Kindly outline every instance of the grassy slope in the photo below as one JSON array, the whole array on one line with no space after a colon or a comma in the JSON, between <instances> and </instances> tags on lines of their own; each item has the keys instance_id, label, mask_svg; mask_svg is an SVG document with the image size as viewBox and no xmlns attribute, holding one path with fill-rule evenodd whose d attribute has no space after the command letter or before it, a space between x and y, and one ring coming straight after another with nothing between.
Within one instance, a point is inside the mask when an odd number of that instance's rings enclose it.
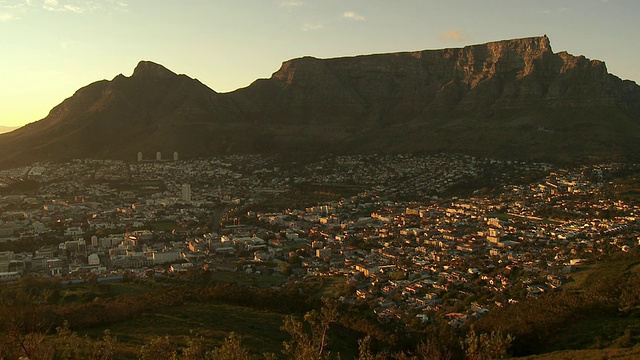
<instances>
[{"instance_id":1,"label":"grassy slope","mask_svg":"<svg viewBox=\"0 0 640 360\"><path fill-rule=\"evenodd\" d=\"M625 360L640 359L640 346L635 346L631 348L593 349L589 350L581 350L559 351L546 354L527 357L522 359L531 360L595 360L614 359Z\"/></svg>"},{"instance_id":2,"label":"grassy slope","mask_svg":"<svg viewBox=\"0 0 640 360\"><path fill-rule=\"evenodd\" d=\"M567 326L566 330L552 345L557 351L544 354L526 357L524 359L548 360L557 359L575 360L608 359L640 359L640 315L636 312L627 317L604 316L595 313L591 318ZM629 258L625 259L619 259L586 267L573 274L573 282L568 284L568 288L577 291L581 291L591 286L599 279L605 278L614 279L626 278L630 273L638 273L640 269L637 258Z\"/></svg>"},{"instance_id":3,"label":"grassy slope","mask_svg":"<svg viewBox=\"0 0 640 360\"><path fill-rule=\"evenodd\" d=\"M257 310L244 307L220 304L187 303L181 306L168 308L124 321L104 328L96 328L82 333L94 337L100 337L104 330L108 329L118 340L118 358L135 358L144 344L156 336L167 336L181 346L185 346L188 338L194 336L202 336L207 347L212 348L220 345L231 331L242 335L243 345L256 354L267 352L279 353L282 342L288 338L280 329L285 316L273 312Z\"/></svg>"},{"instance_id":4,"label":"grassy slope","mask_svg":"<svg viewBox=\"0 0 640 360\"><path fill-rule=\"evenodd\" d=\"M184 347L190 337L202 337L207 348L219 346L230 333L234 332L241 335L243 345L256 355L266 352L280 354L283 341L288 340L290 336L280 329L286 315L275 312L219 303L199 303L191 302L179 306L167 307L106 326L82 330L77 333L94 338L100 338L106 329L117 339L117 358L136 359L142 346L157 336L167 336L180 347ZM215 280L222 282L238 282L242 284L266 287L276 285L282 282L284 278L239 273L214 273ZM317 290L318 296L336 297L340 295L345 282L343 277L312 279L309 285ZM110 283L110 291L111 295L139 295L160 287L171 287L169 283L160 283L153 286L129 283ZM341 352L349 354L354 344L346 343L339 337L334 345ZM70 292L77 293L79 297L90 289L85 285L79 285L72 289L66 289L65 293Z\"/></svg>"}]
</instances>

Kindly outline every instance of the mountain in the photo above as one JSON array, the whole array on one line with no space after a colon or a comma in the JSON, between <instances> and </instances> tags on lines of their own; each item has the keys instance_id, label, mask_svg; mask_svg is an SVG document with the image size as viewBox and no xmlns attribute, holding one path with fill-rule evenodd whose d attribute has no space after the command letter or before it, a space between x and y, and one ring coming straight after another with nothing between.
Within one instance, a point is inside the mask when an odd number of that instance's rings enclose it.
<instances>
[{"instance_id":1,"label":"mountain","mask_svg":"<svg viewBox=\"0 0 640 360\"><path fill-rule=\"evenodd\" d=\"M18 128L19 127L2 126L0 126L0 134L10 132Z\"/></svg>"},{"instance_id":2,"label":"mountain","mask_svg":"<svg viewBox=\"0 0 640 360\"><path fill-rule=\"evenodd\" d=\"M268 79L259 79L247 87L228 93L217 93L194 79L174 73L160 65L145 61L140 62L130 77L119 75L110 81L99 81L83 88L54 108L47 117L11 133L0 135L1 167L37 160L61 160L71 158L112 158L134 160L139 150L150 158L157 150L167 154L177 150L182 158L237 153L279 152L307 154L318 153L370 153L455 152L503 158L554 161L636 160L640 149L640 85L609 74L603 62L561 52L554 54L547 36L493 42L454 49L431 50L327 59L305 57L287 61Z\"/></svg>"}]
</instances>

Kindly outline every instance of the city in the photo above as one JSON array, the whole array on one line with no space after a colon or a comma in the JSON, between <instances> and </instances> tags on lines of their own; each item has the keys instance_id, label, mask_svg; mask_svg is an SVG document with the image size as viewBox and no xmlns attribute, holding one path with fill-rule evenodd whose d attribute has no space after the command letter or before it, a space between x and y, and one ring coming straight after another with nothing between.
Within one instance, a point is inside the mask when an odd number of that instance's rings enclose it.
<instances>
[{"instance_id":1,"label":"city","mask_svg":"<svg viewBox=\"0 0 640 360\"><path fill-rule=\"evenodd\" d=\"M132 162L93 160L75 160L62 166L45 162L0 172L0 185L4 190L15 189L15 184L31 184L22 193L0 197L2 213L0 228L0 280L11 281L26 275L59 279L63 284L83 282L92 277L99 281L160 278L191 271L253 275L275 285L315 277L339 278L346 290L339 299L346 304L367 303L382 322L396 319L406 323L429 323L436 315L445 316L452 326L460 326L499 307L563 288L582 267L637 248L640 241L639 205L616 197L613 177L635 167L612 164L560 168L541 163L510 162L459 155L372 155L322 157L304 164L267 156L235 156L183 161L175 154L170 161L157 160ZM6 245L47 242L33 251L7 250Z\"/></svg>"}]
</instances>

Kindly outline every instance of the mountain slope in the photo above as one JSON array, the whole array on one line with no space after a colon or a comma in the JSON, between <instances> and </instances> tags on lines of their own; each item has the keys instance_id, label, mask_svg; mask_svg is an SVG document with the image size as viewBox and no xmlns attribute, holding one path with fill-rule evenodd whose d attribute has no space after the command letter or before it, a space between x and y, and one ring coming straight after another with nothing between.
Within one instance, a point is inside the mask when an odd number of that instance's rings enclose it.
<instances>
[{"instance_id":1,"label":"mountain slope","mask_svg":"<svg viewBox=\"0 0 640 360\"><path fill-rule=\"evenodd\" d=\"M523 159L568 161L606 159L628 160L637 157L640 141L640 87L630 81L623 81L608 73L603 62L562 52L553 54L548 38L544 36L495 42L461 48L325 59L307 57L286 61L271 78L258 80L248 87L224 94L218 94L196 80L171 72L160 65L144 61L139 64L130 78L120 75L110 81L99 81L82 89L54 109L46 118L11 133L0 135L1 167L37 160L58 160L83 157L133 159L139 150L148 157L157 151L168 153L178 150L183 158L219 154L256 152L347 153L387 152L462 152L477 155Z\"/></svg>"},{"instance_id":2,"label":"mountain slope","mask_svg":"<svg viewBox=\"0 0 640 360\"><path fill-rule=\"evenodd\" d=\"M0 134L10 132L18 128L19 127L11 126L0 126Z\"/></svg>"}]
</instances>

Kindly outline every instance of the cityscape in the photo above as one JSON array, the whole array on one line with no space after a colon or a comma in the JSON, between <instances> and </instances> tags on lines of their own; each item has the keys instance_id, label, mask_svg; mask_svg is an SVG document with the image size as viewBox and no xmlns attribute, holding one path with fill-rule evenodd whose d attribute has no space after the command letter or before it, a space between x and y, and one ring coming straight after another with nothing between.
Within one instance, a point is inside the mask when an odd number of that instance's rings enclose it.
<instances>
[{"instance_id":1,"label":"cityscape","mask_svg":"<svg viewBox=\"0 0 640 360\"><path fill-rule=\"evenodd\" d=\"M368 1L250 0L242 2L145 0L0 0L3 58L0 115L0 360L492 360L496 359L563 360L640 359L640 106L638 24L640 2L628 0L546 1Z\"/></svg>"},{"instance_id":2,"label":"cityscape","mask_svg":"<svg viewBox=\"0 0 640 360\"><path fill-rule=\"evenodd\" d=\"M4 251L0 253L0 278L7 282L28 275L59 279L64 284L85 281L91 276L106 280L129 278L148 279L194 270L251 274L279 284L310 277L339 277L350 290L339 299L346 303L367 302L381 321L395 320L428 322L443 310L452 325L461 326L472 317L480 317L496 308L563 288L581 267L637 248L640 241L639 205L615 198L612 177L629 166L610 164L561 168L547 164L504 161L458 155L384 155L324 157L308 164L288 163L270 156L232 156L198 160L177 160L176 153L171 161L140 161L129 164L121 161L75 160L63 166L45 163L0 172L0 183L5 189L18 180L30 180L40 185L27 195L4 195L1 199L2 215L0 233L3 243L43 239L50 243L32 251ZM339 189L350 195L295 207L277 207L299 186L315 187L321 198L323 189ZM493 185L468 191L484 181Z\"/></svg>"}]
</instances>

